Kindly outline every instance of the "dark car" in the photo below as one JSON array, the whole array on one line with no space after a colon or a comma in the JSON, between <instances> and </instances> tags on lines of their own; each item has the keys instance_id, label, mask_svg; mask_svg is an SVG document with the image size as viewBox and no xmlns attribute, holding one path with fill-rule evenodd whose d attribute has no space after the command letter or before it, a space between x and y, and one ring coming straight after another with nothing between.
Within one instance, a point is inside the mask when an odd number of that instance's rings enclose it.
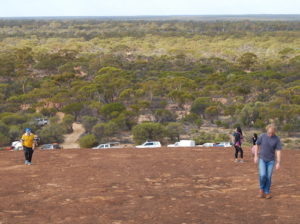
<instances>
[{"instance_id":1,"label":"dark car","mask_svg":"<svg viewBox=\"0 0 300 224\"><path fill-rule=\"evenodd\" d=\"M62 147L58 144L45 144L41 146L40 149L43 150L51 150L62 149Z\"/></svg>"}]
</instances>

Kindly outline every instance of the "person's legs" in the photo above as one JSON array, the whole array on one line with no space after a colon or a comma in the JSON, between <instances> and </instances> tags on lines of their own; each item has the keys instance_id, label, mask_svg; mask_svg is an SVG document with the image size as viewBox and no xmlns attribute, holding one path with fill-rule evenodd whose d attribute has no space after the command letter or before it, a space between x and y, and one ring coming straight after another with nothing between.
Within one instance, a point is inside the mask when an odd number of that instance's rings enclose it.
<instances>
[{"instance_id":1,"label":"person's legs","mask_svg":"<svg viewBox=\"0 0 300 224\"><path fill-rule=\"evenodd\" d=\"M275 162L274 159L273 161L267 162L266 165L266 181L264 189L264 191L266 194L270 194L270 189L272 182L272 175Z\"/></svg>"},{"instance_id":2,"label":"person's legs","mask_svg":"<svg viewBox=\"0 0 300 224\"><path fill-rule=\"evenodd\" d=\"M259 175L260 185L260 189L261 191L265 191L266 184L267 174L267 166L266 162L262 159L259 159Z\"/></svg>"},{"instance_id":3,"label":"person's legs","mask_svg":"<svg viewBox=\"0 0 300 224\"><path fill-rule=\"evenodd\" d=\"M240 146L240 149L241 159L243 159L243 150Z\"/></svg>"},{"instance_id":4,"label":"person's legs","mask_svg":"<svg viewBox=\"0 0 300 224\"><path fill-rule=\"evenodd\" d=\"M28 160L30 164L32 160L33 151L31 148L29 151Z\"/></svg>"},{"instance_id":5,"label":"person's legs","mask_svg":"<svg viewBox=\"0 0 300 224\"><path fill-rule=\"evenodd\" d=\"M235 145L234 148L235 146L235 158L237 161L238 157L239 147Z\"/></svg>"},{"instance_id":6,"label":"person's legs","mask_svg":"<svg viewBox=\"0 0 300 224\"><path fill-rule=\"evenodd\" d=\"M25 163L26 165L29 161L29 153L28 148L24 147L24 150L23 148L24 151Z\"/></svg>"}]
</instances>

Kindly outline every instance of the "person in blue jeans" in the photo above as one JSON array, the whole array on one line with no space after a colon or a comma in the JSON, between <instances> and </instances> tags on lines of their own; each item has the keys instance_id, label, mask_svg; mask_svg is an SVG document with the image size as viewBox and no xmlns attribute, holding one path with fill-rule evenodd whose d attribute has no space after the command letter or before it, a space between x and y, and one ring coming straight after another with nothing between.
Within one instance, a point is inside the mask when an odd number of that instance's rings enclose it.
<instances>
[{"instance_id":1,"label":"person in blue jeans","mask_svg":"<svg viewBox=\"0 0 300 224\"><path fill-rule=\"evenodd\" d=\"M260 193L259 197L268 199L272 198L270 190L272 182L272 174L275 165L277 171L280 169L281 155L282 145L280 139L276 134L276 127L273 125L268 125L266 128L266 133L260 135L256 143L256 147L255 151L254 162L259 164L259 171L260 189Z\"/></svg>"}]
</instances>

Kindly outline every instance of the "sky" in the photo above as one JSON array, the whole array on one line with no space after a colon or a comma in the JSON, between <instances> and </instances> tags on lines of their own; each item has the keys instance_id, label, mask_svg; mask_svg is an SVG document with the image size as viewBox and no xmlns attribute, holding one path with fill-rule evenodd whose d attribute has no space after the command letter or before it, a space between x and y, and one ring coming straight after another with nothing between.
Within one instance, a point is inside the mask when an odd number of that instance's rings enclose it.
<instances>
[{"instance_id":1,"label":"sky","mask_svg":"<svg viewBox=\"0 0 300 224\"><path fill-rule=\"evenodd\" d=\"M240 15L245 14L300 14L300 0L0 0L0 17L21 17L44 16L131 16L154 15L231 15L236 14Z\"/></svg>"}]
</instances>

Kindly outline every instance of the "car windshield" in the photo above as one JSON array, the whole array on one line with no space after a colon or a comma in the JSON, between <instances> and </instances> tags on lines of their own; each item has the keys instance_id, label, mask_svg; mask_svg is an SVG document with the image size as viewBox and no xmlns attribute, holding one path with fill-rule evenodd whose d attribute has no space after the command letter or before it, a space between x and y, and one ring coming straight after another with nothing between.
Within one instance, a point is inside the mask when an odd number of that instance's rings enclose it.
<instances>
[{"instance_id":1,"label":"car windshield","mask_svg":"<svg viewBox=\"0 0 300 224\"><path fill-rule=\"evenodd\" d=\"M146 143L145 145L147 146L152 145L154 144L152 143Z\"/></svg>"}]
</instances>

